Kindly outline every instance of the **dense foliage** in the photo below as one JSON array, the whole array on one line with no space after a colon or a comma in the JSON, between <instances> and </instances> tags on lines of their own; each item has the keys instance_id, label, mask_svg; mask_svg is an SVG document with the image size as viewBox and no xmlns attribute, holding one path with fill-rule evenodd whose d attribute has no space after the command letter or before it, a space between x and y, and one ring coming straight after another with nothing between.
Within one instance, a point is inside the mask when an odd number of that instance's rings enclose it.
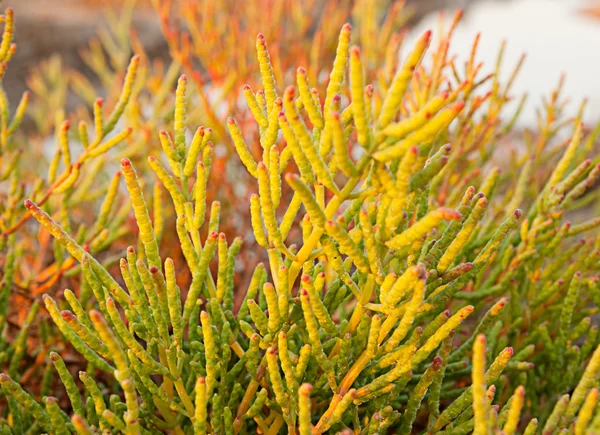
<instances>
[{"instance_id":1,"label":"dense foliage","mask_svg":"<svg viewBox=\"0 0 600 435\"><path fill-rule=\"evenodd\" d=\"M151 62L128 29L132 9L128 7L83 55L109 92L100 99L90 81L52 61L31 74L33 134L20 126L31 97L27 92L13 114L4 93L0 93L1 250L0 316L3 330L0 346L3 433L165 433L186 434L291 433L600 434L598 398L600 351L596 314L600 306L598 218L588 219L600 170L600 157L592 158L598 131L586 132L581 121L585 103L573 119L565 117L559 85L540 111L538 131L512 132L525 98L511 107L510 89L520 62L505 85L499 78L503 47L494 71L486 76L476 60L478 36L463 69L448 52L458 13L431 50L432 32L422 34L397 66L399 5L381 16L363 0L354 15L358 30L344 23L327 57L324 36L303 21L296 3L270 2L264 16L288 17L292 31L253 38L256 60L249 58L243 14L254 13L245 6L235 13L227 2L187 2L184 16L193 38L179 37L166 18L169 2L156 6L176 60L166 69L161 61ZM14 51L12 10L5 12L0 57L2 74ZM231 22L242 47L237 54L234 39L223 46L222 27L198 26L198 17L209 17L216 23ZM85 107L65 111L69 88L79 95ZM46 162L43 143L53 136L57 147ZM266 44L279 35L283 42L274 53ZM237 74L260 85L239 84ZM293 63L313 59L305 68ZM129 59L130 44L139 52Z\"/></svg>"}]
</instances>

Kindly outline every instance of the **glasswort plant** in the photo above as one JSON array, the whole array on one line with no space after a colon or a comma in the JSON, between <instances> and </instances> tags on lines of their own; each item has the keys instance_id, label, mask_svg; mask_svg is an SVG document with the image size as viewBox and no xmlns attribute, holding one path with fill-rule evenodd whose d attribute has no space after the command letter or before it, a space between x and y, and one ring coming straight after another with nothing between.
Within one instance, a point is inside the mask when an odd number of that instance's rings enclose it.
<instances>
[{"instance_id":1,"label":"glasswort plant","mask_svg":"<svg viewBox=\"0 0 600 435\"><path fill-rule=\"evenodd\" d=\"M423 33L399 66L372 75L365 73L378 56L367 57L352 41L352 25L342 25L326 89L320 93L303 66L296 70L295 83L284 88L278 81L266 36L259 34L254 43L262 89L242 88L254 125L228 117L226 124L236 155L253 181L246 205L254 242L267 260L253 265L241 261L246 237L227 238L219 200L208 201L214 158L212 129L203 126L186 136L193 88L184 74L177 79L171 129L159 128L160 154L151 151L145 163L122 157L120 171L112 178L94 226L73 236L69 221L70 201L83 184L88 160L101 157L134 132L130 128L107 138L137 94L134 88L140 57L132 57L119 100L105 121L100 99L94 103L95 136L89 139L85 122L80 125L81 156L73 164L67 119L57 132L59 147L50 169L50 185L42 185L18 208L26 189L17 185L17 163L5 169L12 180L2 218L4 265L1 291L4 322L16 268L20 267L18 232L32 216L56 241L57 268L79 264L80 285L59 295L43 294L43 305L66 343L85 359L85 367L74 377L65 353L47 349L48 381L55 370L63 387L43 390L39 398L22 388L22 363L27 356L27 333L41 307L34 302L18 334L9 342L3 338L0 355L7 366L0 383L7 405L0 427L4 433L45 433L306 434L339 433L522 434L600 433L598 398L600 351L596 314L600 301L598 267L600 240L592 231L600 225L598 217L574 224L564 218L595 200L600 158L590 158L598 130L587 133L581 121L582 108L574 119L561 120L560 84L540 112L540 128L510 160L516 171L504 174L493 164L495 149L510 132L524 99L507 121L502 121L518 64L507 85L498 82L501 54L494 74L481 77L475 60L478 38L462 72L448 55L449 40L461 14L457 14L427 60L433 33ZM121 180L125 185L139 234L137 247L129 246L119 258L120 276L98 254L115 241L124 219L111 219ZM12 14L7 11L0 60L9 58ZM239 265L253 270L247 286L235 281ZM259 151L249 145L247 131L258 132ZM559 131L569 130L568 141L555 145ZM183 253L179 258L163 255L173 245ZM165 237L166 222L174 224L174 234ZM61 208L47 206L59 194ZM161 200L165 189L171 202Z\"/></svg>"}]
</instances>

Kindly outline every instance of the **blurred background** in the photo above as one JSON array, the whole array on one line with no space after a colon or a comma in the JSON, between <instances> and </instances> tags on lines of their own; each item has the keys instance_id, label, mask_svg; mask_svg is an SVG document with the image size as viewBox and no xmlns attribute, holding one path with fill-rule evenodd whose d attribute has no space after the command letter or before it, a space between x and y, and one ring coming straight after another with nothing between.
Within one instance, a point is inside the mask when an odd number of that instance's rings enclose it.
<instances>
[{"instance_id":1,"label":"blurred background","mask_svg":"<svg viewBox=\"0 0 600 435\"><path fill-rule=\"evenodd\" d=\"M468 57L474 36L482 32L478 53L479 57L491 70L502 39L508 41L505 57L508 65L514 65L522 53L527 53L527 60L514 85L515 95L528 92L529 98L520 120L522 125L530 125L536 121L534 108L558 81L562 72L567 75L563 94L570 97L572 105L578 105L584 97L589 99L586 121L596 121L600 112L600 62L595 60L595 51L600 45L600 0L406 0L411 14L408 24L413 30L408 37L409 41L429 28L435 31L442 10L450 12L458 8L464 8L464 16L457 28L452 43L452 52L459 54L458 60ZM6 76L9 100L15 102L26 87L26 76L37 62L59 53L64 66L88 73L90 68L81 60L80 52L105 23L107 18L122 6L124 0L4 0L4 4L14 8L17 18L16 38L18 49ZM150 57L168 56L168 46L161 32L160 22L150 0L138 0L133 18L133 25ZM311 1L317 8L327 1Z\"/></svg>"}]
</instances>

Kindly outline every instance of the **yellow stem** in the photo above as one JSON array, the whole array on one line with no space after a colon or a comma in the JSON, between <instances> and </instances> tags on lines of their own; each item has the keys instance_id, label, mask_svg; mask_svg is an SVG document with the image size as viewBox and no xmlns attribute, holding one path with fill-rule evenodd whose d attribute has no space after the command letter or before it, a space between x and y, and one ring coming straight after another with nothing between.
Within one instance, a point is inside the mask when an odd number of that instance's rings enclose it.
<instances>
[{"instance_id":1,"label":"yellow stem","mask_svg":"<svg viewBox=\"0 0 600 435\"><path fill-rule=\"evenodd\" d=\"M266 433L268 435L274 435L278 434L280 429L283 425L284 424L284 420L281 414L277 414L277 415L271 425L268 429ZM292 435L296 432L292 432L292 428L290 428L290 434Z\"/></svg>"},{"instance_id":2,"label":"yellow stem","mask_svg":"<svg viewBox=\"0 0 600 435\"><path fill-rule=\"evenodd\" d=\"M355 331L363 316L364 312L364 307L371 299L375 286L375 275L369 275L363 291L353 311L353 314L344 332L344 333L351 333ZM338 354L341 348L342 340L339 340L329 355L330 360L334 356Z\"/></svg>"},{"instance_id":3,"label":"yellow stem","mask_svg":"<svg viewBox=\"0 0 600 435\"><path fill-rule=\"evenodd\" d=\"M313 434L318 434L322 433L322 426L325 419L329 419L333 413L340 401L342 400L343 396L342 394L334 394L334 395L327 410L321 417L316 425L313 430ZM339 388L342 388L343 383Z\"/></svg>"},{"instance_id":4,"label":"yellow stem","mask_svg":"<svg viewBox=\"0 0 600 435\"><path fill-rule=\"evenodd\" d=\"M165 376L163 380L162 388L168 396L172 399L173 397L173 384L172 380ZM158 345L159 356L160 362L166 367L168 367L168 363L167 356L166 352L162 344Z\"/></svg>"},{"instance_id":5,"label":"yellow stem","mask_svg":"<svg viewBox=\"0 0 600 435\"><path fill-rule=\"evenodd\" d=\"M191 401L189 396L186 391L186 390L181 378L175 381L176 389L181 400L192 420L192 423L194 420L195 412L195 408Z\"/></svg>"},{"instance_id":6,"label":"yellow stem","mask_svg":"<svg viewBox=\"0 0 600 435\"><path fill-rule=\"evenodd\" d=\"M241 418L247 411L255 395L259 385L260 384L254 379L250 381L245 394L239 406L234 423L234 433L238 434L240 430L243 423Z\"/></svg>"}]
</instances>

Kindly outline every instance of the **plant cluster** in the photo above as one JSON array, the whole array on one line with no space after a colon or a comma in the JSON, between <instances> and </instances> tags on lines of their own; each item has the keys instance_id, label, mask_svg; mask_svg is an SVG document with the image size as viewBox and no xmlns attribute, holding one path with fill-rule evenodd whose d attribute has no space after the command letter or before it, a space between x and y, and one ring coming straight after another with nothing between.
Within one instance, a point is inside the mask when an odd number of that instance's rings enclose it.
<instances>
[{"instance_id":1,"label":"plant cluster","mask_svg":"<svg viewBox=\"0 0 600 435\"><path fill-rule=\"evenodd\" d=\"M56 61L36 71L29 82L37 98L32 111L40 135L57 130L47 176L21 177L32 162L16 145L32 138L18 128L30 98L27 93L12 117L6 98L0 98L0 173L6 184L0 209L2 268L0 291L0 360L6 368L0 377L4 406L0 429L4 433L311 434L334 433L527 434L600 434L600 341L595 316L600 306L600 239L595 234L600 218L586 218L597 194L600 158L592 158L598 129L587 133L581 121L585 103L574 118L565 118L560 84L539 112L537 132L511 132L525 99L521 98L510 114L511 86L521 64L517 65L506 84L499 80L503 48L494 72L485 76L476 60L478 37L463 69L448 52L459 12L431 50L432 32L424 33L396 66L393 17L378 33L378 15L359 17L359 49L350 24L341 24L328 73L320 64L292 69L293 60L311 59L311 31L290 2L273 2L266 15L298 21L297 47L285 55L286 43L271 51L263 34L253 38L256 60L250 60L246 45L238 57L230 43L220 51L221 22L229 17L229 2L190 2L187 11L188 28L202 32L188 41L166 31L184 52L205 59L218 53L227 59L201 67L182 55L167 70L141 53L129 59L128 8L102 41L109 58L95 41L84 55L106 88L122 82L107 111L90 82L74 72L66 82ZM190 72L205 68L223 93L239 86L248 106L243 109L236 98L212 101L200 76L180 75L181 64ZM13 14L6 10L0 55L3 72L12 54ZM74 88L93 109L67 114L64 107L68 87ZM221 79L232 71L260 77L259 89L238 85L238 78ZM221 179L226 191L244 183L228 205L214 197ZM513 136L524 142L520 148L504 151L509 171L494 165ZM236 36L257 11L244 7L231 33ZM9 313L22 311L17 334L9 333ZM213 18L215 27L197 25L200 9ZM52 248L48 257L30 258L37 246ZM227 167L241 165L247 174L228 178ZM41 374L38 388L29 388L28 378ZM72 290L53 291L67 277ZM114 159L120 159L120 169L109 177ZM220 118L223 100L232 117ZM15 308L22 299L29 301L28 311ZM236 153L217 154L222 144ZM368 10L369 1L360 1L357 10ZM246 249L262 253L244 257Z\"/></svg>"}]
</instances>

